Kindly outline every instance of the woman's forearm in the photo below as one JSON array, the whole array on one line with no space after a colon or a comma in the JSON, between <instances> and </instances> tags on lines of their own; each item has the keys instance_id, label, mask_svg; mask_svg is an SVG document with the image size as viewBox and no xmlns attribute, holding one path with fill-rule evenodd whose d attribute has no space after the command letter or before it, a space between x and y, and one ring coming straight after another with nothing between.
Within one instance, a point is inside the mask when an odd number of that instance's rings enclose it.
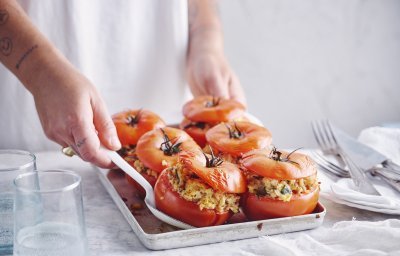
<instances>
[{"instance_id":1,"label":"woman's forearm","mask_svg":"<svg viewBox=\"0 0 400 256\"><path fill-rule=\"evenodd\" d=\"M0 60L25 86L30 92L34 91L36 86L46 73L50 69L55 72L59 66L69 66L68 62L62 55L42 34L32 23L17 2L13 0L0 0Z\"/></svg>"},{"instance_id":2,"label":"woman's forearm","mask_svg":"<svg viewBox=\"0 0 400 256\"><path fill-rule=\"evenodd\" d=\"M213 0L189 0L189 47L187 57L187 78L192 92L194 96L202 95L206 94L221 97L235 99L245 104L246 101L244 93L239 80L231 68L224 54L224 46L222 28L217 12L216 2Z\"/></svg>"},{"instance_id":3,"label":"woman's forearm","mask_svg":"<svg viewBox=\"0 0 400 256\"><path fill-rule=\"evenodd\" d=\"M33 95L37 111L44 131L47 137L64 147L71 146L80 156L84 160L104 168L109 168L113 165L105 152L100 149L101 144L113 150L119 149L120 145L113 122L99 93L89 80L76 69L69 62L34 26L17 2L13 0L0 0L0 60L9 70L15 74L18 78ZM36 4L41 4L38 0Z\"/></svg>"},{"instance_id":4,"label":"woman's forearm","mask_svg":"<svg viewBox=\"0 0 400 256\"><path fill-rule=\"evenodd\" d=\"M218 14L216 1L212 0L189 0L189 54L193 53L193 51L206 50L220 51L223 52L223 40L222 29Z\"/></svg>"}]
</instances>

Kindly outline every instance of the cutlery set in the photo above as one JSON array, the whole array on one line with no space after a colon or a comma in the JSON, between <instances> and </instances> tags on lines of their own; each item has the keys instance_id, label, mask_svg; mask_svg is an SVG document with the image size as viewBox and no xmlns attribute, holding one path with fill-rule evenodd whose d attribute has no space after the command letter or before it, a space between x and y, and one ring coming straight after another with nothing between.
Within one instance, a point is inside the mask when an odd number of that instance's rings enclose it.
<instances>
[{"instance_id":1,"label":"cutlery set","mask_svg":"<svg viewBox=\"0 0 400 256\"><path fill-rule=\"evenodd\" d=\"M318 120L312 122L312 129L316 140L322 151L322 155L318 150L313 152L314 159L321 169L340 178L351 178L357 190L362 193L369 195L379 195L379 193L372 184L372 180L377 176L400 193L400 167L385 156L373 149L363 144L333 125L327 120ZM328 157L333 157L338 161L331 161Z\"/></svg>"}]
</instances>

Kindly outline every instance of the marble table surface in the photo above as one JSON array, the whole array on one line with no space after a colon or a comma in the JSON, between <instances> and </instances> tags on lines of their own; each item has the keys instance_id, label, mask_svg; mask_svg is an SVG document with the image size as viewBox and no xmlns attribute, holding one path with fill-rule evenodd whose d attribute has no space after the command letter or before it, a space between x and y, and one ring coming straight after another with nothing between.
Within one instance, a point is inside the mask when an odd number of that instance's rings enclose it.
<instances>
[{"instance_id":1,"label":"marble table surface","mask_svg":"<svg viewBox=\"0 0 400 256\"><path fill-rule=\"evenodd\" d=\"M86 226L89 249L91 255L187 255L210 255L209 251L214 255L233 255L238 251L246 251L247 248L257 248L260 244L260 238L247 239L201 246L161 251L152 251L143 246L101 183L94 168L89 164L76 157L69 158L58 152L41 152L36 154L37 158L38 169L50 169L54 168L59 169L73 170L82 176L83 186L83 196ZM328 200L320 199L327 209L327 213L321 228L330 228L335 223L339 221L360 220L376 221L399 217L397 216L383 214L366 211L334 203ZM280 235L289 237L298 234L299 232ZM312 231L301 231L301 233L307 233ZM208 253L204 254L206 248Z\"/></svg>"}]
</instances>

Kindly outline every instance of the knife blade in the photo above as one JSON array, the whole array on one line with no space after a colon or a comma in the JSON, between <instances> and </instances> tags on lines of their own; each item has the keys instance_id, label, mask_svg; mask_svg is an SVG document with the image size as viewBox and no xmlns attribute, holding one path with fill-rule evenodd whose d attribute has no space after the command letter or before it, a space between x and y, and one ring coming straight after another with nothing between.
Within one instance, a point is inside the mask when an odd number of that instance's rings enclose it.
<instances>
[{"instance_id":1,"label":"knife blade","mask_svg":"<svg viewBox=\"0 0 400 256\"><path fill-rule=\"evenodd\" d=\"M328 122L329 129L331 134L337 145L336 149L338 154L341 156L345 163L348 167L349 173L358 191L365 194L372 195L380 195L380 194L373 185L367 176L365 172L359 165L355 163L353 159L345 150L340 143L340 130Z\"/></svg>"},{"instance_id":2,"label":"knife blade","mask_svg":"<svg viewBox=\"0 0 400 256\"><path fill-rule=\"evenodd\" d=\"M389 159L384 155L370 147L360 142L343 131L336 127L333 127L336 137L337 141L342 150L352 159L354 163L358 165L362 169L367 172L368 172L374 176L378 176L384 181L397 191L400 192L400 167Z\"/></svg>"},{"instance_id":3,"label":"knife blade","mask_svg":"<svg viewBox=\"0 0 400 256\"><path fill-rule=\"evenodd\" d=\"M352 159L354 163L361 167L364 170L370 170L377 167L379 165L383 165L384 168L389 171L389 170L394 174L399 175L400 179L400 166L394 163L384 155L372 148L360 142L340 129L335 126L333 128L339 145L346 154Z\"/></svg>"}]
</instances>

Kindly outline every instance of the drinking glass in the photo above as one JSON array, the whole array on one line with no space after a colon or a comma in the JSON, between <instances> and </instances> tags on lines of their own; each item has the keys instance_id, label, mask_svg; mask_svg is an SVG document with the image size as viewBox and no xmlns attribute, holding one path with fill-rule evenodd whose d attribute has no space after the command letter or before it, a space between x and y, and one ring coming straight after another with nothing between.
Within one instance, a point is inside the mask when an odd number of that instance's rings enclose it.
<instances>
[{"instance_id":1,"label":"drinking glass","mask_svg":"<svg viewBox=\"0 0 400 256\"><path fill-rule=\"evenodd\" d=\"M81 182L81 177L72 171L60 170L38 170L36 174L30 173L20 175L14 180L15 190L15 199L14 214L15 218L14 233L14 255L29 255L76 256L87 255L87 244L83 210Z\"/></svg>"},{"instance_id":2,"label":"drinking glass","mask_svg":"<svg viewBox=\"0 0 400 256\"><path fill-rule=\"evenodd\" d=\"M0 150L0 255L10 254L13 250L13 230L14 226L13 207L14 199L13 190L13 180L20 174L34 171L36 168L36 158L31 152L16 150Z\"/></svg>"}]
</instances>

